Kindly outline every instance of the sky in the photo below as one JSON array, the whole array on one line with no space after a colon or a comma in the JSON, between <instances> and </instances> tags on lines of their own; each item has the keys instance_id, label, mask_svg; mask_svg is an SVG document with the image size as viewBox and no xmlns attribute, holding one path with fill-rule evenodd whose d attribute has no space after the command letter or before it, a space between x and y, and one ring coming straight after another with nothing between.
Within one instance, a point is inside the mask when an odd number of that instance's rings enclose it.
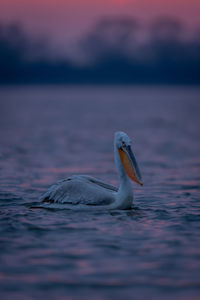
<instances>
[{"instance_id":1,"label":"sky","mask_svg":"<svg viewBox=\"0 0 200 300\"><path fill-rule=\"evenodd\" d=\"M25 30L36 35L47 35L53 42L59 46L63 43L67 44L75 42L76 40L90 29L95 22L103 16L132 16L143 22L144 24L150 22L155 16L168 16L177 17L191 28L200 26L199 14L200 10L200 0L116 0L0 0L0 23L5 23L18 22L22 24Z\"/></svg>"}]
</instances>

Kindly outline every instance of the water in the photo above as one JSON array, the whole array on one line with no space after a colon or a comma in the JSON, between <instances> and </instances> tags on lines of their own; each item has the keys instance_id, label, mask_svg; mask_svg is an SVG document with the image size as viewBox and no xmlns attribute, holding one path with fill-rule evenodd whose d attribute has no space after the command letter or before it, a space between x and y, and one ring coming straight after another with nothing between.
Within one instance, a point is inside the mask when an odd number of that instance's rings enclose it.
<instances>
[{"instance_id":1,"label":"water","mask_svg":"<svg viewBox=\"0 0 200 300\"><path fill-rule=\"evenodd\" d=\"M200 169L200 88L134 87L128 87L68 87L5 87L0 89L0 129L1 133L0 158L0 295L1 299L87 299L199 299L200 293ZM81 212L66 210L30 209L31 204L37 202L40 195L50 185L56 181L76 173L89 174L117 185L118 179L114 164L113 147L113 133L118 130L124 130L133 139L133 149L143 175L144 187L133 184L135 196L134 209L126 211Z\"/></svg>"}]
</instances>

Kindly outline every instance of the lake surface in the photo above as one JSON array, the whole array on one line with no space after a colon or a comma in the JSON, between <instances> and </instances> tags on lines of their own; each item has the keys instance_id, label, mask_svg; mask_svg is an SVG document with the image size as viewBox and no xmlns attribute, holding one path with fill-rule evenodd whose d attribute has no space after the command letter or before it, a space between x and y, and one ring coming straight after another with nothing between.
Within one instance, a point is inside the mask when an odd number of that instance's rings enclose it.
<instances>
[{"instance_id":1,"label":"lake surface","mask_svg":"<svg viewBox=\"0 0 200 300\"><path fill-rule=\"evenodd\" d=\"M97 300L105 299L200 299L200 88L158 87L47 87L0 87L0 266L0 298L25 300L34 299L88 299ZM133 184L135 198L132 210L122 211L102 211L94 212L48 209L32 209L31 206L39 201L39 196L52 184L58 180L74 174L89 174L118 186L118 178L114 163L113 146L113 134L119 130L124 130L132 139L134 152L143 175L144 187Z\"/></svg>"}]
</instances>

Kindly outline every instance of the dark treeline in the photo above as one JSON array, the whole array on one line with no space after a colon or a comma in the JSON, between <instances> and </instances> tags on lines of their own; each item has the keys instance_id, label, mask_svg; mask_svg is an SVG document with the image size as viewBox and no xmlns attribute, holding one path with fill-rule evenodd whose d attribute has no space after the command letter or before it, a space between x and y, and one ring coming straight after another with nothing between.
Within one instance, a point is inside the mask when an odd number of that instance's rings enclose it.
<instances>
[{"instance_id":1,"label":"dark treeline","mask_svg":"<svg viewBox=\"0 0 200 300\"><path fill-rule=\"evenodd\" d=\"M140 32L141 28L135 20L130 18L106 18L97 23L95 27L79 44L79 51L84 61L80 64L73 62L68 58L62 59L52 59L48 53L48 46L27 36L19 25L0 26L0 84L7 84L55 83L78 84L184 84L200 84L200 32L192 35L186 38L184 28L182 24L176 20L169 18L164 18L156 20L153 24L149 25L148 30L142 33Z\"/></svg>"}]
</instances>

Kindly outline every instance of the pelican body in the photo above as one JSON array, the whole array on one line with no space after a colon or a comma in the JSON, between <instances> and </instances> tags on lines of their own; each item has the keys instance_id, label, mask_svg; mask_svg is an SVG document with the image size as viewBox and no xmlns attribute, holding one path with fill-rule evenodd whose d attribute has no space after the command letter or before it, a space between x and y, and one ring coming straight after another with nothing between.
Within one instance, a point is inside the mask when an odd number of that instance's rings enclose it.
<instances>
[{"instance_id":1,"label":"pelican body","mask_svg":"<svg viewBox=\"0 0 200 300\"><path fill-rule=\"evenodd\" d=\"M114 145L115 163L118 170L120 182L119 188L95 178L87 175L73 175L66 179L59 181L48 189L46 193L44 193L40 199L42 203L54 205L59 204L65 204L65 208L76 209L116 209L127 209L131 208L133 200L133 192L131 180L143 186L142 179L135 157L131 149L131 141L127 134L123 132L115 132Z\"/></svg>"}]
</instances>

